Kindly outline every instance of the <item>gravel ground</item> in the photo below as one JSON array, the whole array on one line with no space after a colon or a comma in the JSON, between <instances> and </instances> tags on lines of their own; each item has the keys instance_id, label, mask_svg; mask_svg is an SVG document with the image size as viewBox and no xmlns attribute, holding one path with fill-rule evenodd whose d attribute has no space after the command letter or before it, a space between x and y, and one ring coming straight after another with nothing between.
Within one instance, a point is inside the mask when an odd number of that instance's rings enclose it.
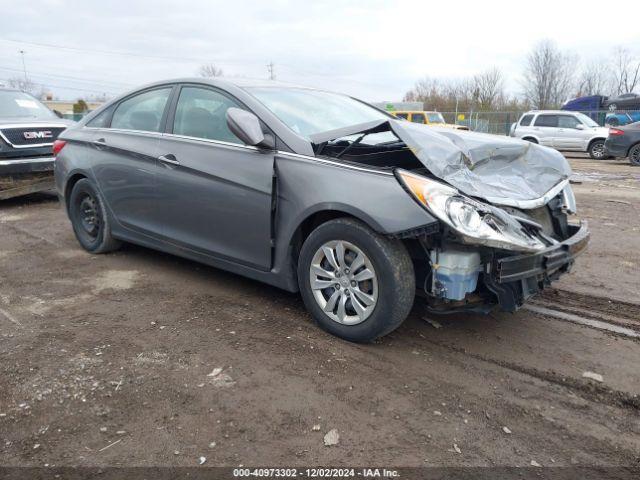
<instances>
[{"instance_id":1,"label":"gravel ground","mask_svg":"<svg viewBox=\"0 0 640 480\"><path fill-rule=\"evenodd\" d=\"M327 335L313 325L298 296L186 260L132 246L110 255L93 256L81 250L59 205L51 196L35 195L1 203L0 212L0 465L159 466L196 466L204 456L208 465L301 465L486 466L573 465L640 466L640 299L637 292L640 279L640 170L624 162L572 159L578 184L574 184L581 216L589 221L593 236L589 251L579 259L572 273L518 314L426 316L420 303L400 329L373 345L353 345ZM338 445L324 446L324 435L336 428Z\"/></svg>"}]
</instances>

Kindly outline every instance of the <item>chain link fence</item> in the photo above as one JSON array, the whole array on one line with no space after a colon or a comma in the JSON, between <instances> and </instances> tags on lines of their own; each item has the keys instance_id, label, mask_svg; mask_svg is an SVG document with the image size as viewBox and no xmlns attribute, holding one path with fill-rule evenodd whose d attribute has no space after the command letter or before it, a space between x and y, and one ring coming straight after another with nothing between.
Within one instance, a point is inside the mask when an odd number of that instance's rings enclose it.
<instances>
[{"instance_id":1,"label":"chain link fence","mask_svg":"<svg viewBox=\"0 0 640 480\"><path fill-rule=\"evenodd\" d=\"M473 131L502 135L509 135L511 125L519 120L519 119L526 111L498 111L472 112L441 112L447 123L467 126ZM619 110L615 111L603 110L598 110L594 111L585 111L579 112L586 115L600 125L614 127L621 126L640 121L640 110ZM565 111L567 113L575 113L577 112Z\"/></svg>"}]
</instances>

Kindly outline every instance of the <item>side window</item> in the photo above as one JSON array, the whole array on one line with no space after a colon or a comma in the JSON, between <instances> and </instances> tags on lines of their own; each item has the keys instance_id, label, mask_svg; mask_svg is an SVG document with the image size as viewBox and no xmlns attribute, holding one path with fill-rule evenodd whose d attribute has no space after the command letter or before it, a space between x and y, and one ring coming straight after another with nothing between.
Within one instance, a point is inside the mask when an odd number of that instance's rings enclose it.
<instances>
[{"instance_id":1,"label":"side window","mask_svg":"<svg viewBox=\"0 0 640 480\"><path fill-rule=\"evenodd\" d=\"M558 127L558 115L541 114L536 118L535 122L535 126L544 127Z\"/></svg>"},{"instance_id":2,"label":"side window","mask_svg":"<svg viewBox=\"0 0 640 480\"><path fill-rule=\"evenodd\" d=\"M223 141L232 143L243 144L227 127L226 112L230 107L243 108L234 101L221 93L210 89L198 87L183 87L177 103L173 128L174 134L206 139Z\"/></svg>"},{"instance_id":3,"label":"side window","mask_svg":"<svg viewBox=\"0 0 640 480\"><path fill-rule=\"evenodd\" d=\"M529 114L523 116L520 121L520 126L530 126L533 118L533 115Z\"/></svg>"},{"instance_id":4,"label":"side window","mask_svg":"<svg viewBox=\"0 0 640 480\"><path fill-rule=\"evenodd\" d=\"M575 117L571 115L560 115L558 121L558 127L562 128L566 128L575 129L581 122Z\"/></svg>"},{"instance_id":5,"label":"side window","mask_svg":"<svg viewBox=\"0 0 640 480\"><path fill-rule=\"evenodd\" d=\"M414 123L425 123L425 118L424 114L420 113L413 113L411 117L411 121Z\"/></svg>"},{"instance_id":6,"label":"side window","mask_svg":"<svg viewBox=\"0 0 640 480\"><path fill-rule=\"evenodd\" d=\"M159 132L161 127L161 121L165 107L171 91L170 87L145 92L132 97L120 103L114 112L111 124L111 128L127 129L143 131Z\"/></svg>"},{"instance_id":7,"label":"side window","mask_svg":"<svg viewBox=\"0 0 640 480\"><path fill-rule=\"evenodd\" d=\"M408 119L408 114L406 113L395 113L395 116L399 118Z\"/></svg>"},{"instance_id":8,"label":"side window","mask_svg":"<svg viewBox=\"0 0 640 480\"><path fill-rule=\"evenodd\" d=\"M107 128L110 115L113 110L113 106L107 108L101 112L87 123L86 126L96 128Z\"/></svg>"}]
</instances>

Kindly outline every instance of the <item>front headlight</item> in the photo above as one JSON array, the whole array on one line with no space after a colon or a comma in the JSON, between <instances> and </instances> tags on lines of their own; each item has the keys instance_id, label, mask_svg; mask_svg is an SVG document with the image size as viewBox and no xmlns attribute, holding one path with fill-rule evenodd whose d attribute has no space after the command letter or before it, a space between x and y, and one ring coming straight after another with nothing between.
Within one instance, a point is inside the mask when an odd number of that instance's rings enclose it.
<instances>
[{"instance_id":1,"label":"front headlight","mask_svg":"<svg viewBox=\"0 0 640 480\"><path fill-rule=\"evenodd\" d=\"M485 245L503 249L532 252L546 248L545 244L522 227L516 219L501 209L474 200L461 194L458 190L433 180L402 170L397 170L398 176L409 192L425 207L435 216L457 232L464 243Z\"/></svg>"}]
</instances>

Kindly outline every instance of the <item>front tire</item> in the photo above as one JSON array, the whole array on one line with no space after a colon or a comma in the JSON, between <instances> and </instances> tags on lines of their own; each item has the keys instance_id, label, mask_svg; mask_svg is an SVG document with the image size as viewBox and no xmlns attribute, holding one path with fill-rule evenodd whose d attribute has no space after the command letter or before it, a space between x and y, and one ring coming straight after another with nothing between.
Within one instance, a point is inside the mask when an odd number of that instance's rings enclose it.
<instances>
[{"instance_id":1,"label":"front tire","mask_svg":"<svg viewBox=\"0 0 640 480\"><path fill-rule=\"evenodd\" d=\"M415 292L415 275L412 262L403 244L398 240L393 240L378 234L359 221L348 218L340 218L323 224L315 229L304 242L298 260L298 279L302 297L306 307L318 325L329 333L349 341L360 342L370 342L395 330L406 318L412 308Z\"/></svg>"},{"instance_id":2,"label":"front tire","mask_svg":"<svg viewBox=\"0 0 640 480\"><path fill-rule=\"evenodd\" d=\"M605 153L604 145L605 141L603 140L595 140L589 145L588 152L591 158L597 160L601 160L606 158L607 156Z\"/></svg>"},{"instance_id":3,"label":"front tire","mask_svg":"<svg viewBox=\"0 0 640 480\"><path fill-rule=\"evenodd\" d=\"M83 248L89 252L96 254L105 253L116 250L121 246L121 242L115 239L111 235L110 223L103 200L97 189L90 180L85 178L78 181L73 187L68 200L69 215L76 237Z\"/></svg>"}]
</instances>

